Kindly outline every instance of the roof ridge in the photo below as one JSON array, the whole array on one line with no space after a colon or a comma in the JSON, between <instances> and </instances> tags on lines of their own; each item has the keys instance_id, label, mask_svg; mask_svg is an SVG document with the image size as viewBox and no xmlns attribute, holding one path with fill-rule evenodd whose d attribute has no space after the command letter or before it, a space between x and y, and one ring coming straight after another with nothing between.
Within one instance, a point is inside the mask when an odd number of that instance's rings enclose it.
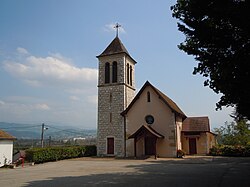
<instances>
[{"instance_id":1,"label":"roof ridge","mask_svg":"<svg viewBox=\"0 0 250 187\"><path fill-rule=\"evenodd\" d=\"M160 96L164 98L163 99L169 104L167 105L171 105L169 107L176 112L181 114L185 116L186 118L186 115L184 113L172 99L162 92L160 90L149 83L155 90L156 91L157 91ZM171 102L173 103L168 103Z\"/></svg>"},{"instance_id":2,"label":"roof ridge","mask_svg":"<svg viewBox=\"0 0 250 187\"><path fill-rule=\"evenodd\" d=\"M132 106L136 101L147 86L150 86L156 93L157 94L158 94L160 99L162 99L165 104L168 105L169 108L176 113L180 115L184 118L186 118L186 116L183 111L179 108L177 104L167 96L155 87L148 81L146 81L146 82L136 95L132 101L129 105L121 114L124 115L129 111Z\"/></svg>"}]
</instances>

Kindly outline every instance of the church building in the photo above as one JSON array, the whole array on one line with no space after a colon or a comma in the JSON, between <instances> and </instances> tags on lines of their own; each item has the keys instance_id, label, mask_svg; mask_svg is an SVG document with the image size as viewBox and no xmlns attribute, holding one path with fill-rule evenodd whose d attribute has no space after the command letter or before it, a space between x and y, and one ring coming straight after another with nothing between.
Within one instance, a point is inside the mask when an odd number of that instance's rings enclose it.
<instances>
[{"instance_id":1,"label":"church building","mask_svg":"<svg viewBox=\"0 0 250 187\"><path fill-rule=\"evenodd\" d=\"M188 154L207 154L212 146L215 145L215 135L211 132L208 117L187 117L183 111L179 108L175 102L147 81L135 96L135 66L137 62L132 58L117 35L104 51L97 57L99 61L98 92L98 113L97 152L98 156L135 157L143 157L153 155L159 157L176 157L178 150L182 150Z\"/></svg>"}]
</instances>

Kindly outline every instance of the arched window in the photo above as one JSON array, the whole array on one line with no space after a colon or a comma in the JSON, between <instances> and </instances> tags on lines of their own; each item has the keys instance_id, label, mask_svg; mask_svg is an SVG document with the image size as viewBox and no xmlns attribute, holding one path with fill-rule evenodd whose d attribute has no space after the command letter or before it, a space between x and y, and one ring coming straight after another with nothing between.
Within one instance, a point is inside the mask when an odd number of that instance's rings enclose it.
<instances>
[{"instance_id":1,"label":"arched window","mask_svg":"<svg viewBox=\"0 0 250 187\"><path fill-rule=\"evenodd\" d=\"M151 102L150 93L148 90L147 95L147 102Z\"/></svg>"},{"instance_id":2,"label":"arched window","mask_svg":"<svg viewBox=\"0 0 250 187\"><path fill-rule=\"evenodd\" d=\"M132 81L133 83L132 78L132 72L133 74L132 66L130 66L130 84L132 87Z\"/></svg>"},{"instance_id":3,"label":"arched window","mask_svg":"<svg viewBox=\"0 0 250 187\"><path fill-rule=\"evenodd\" d=\"M112 65L112 82L115 83L117 82L117 63L115 60Z\"/></svg>"},{"instance_id":4,"label":"arched window","mask_svg":"<svg viewBox=\"0 0 250 187\"><path fill-rule=\"evenodd\" d=\"M127 64L127 84L129 84L129 79L130 81L129 74L129 64Z\"/></svg>"},{"instance_id":5,"label":"arched window","mask_svg":"<svg viewBox=\"0 0 250 187\"><path fill-rule=\"evenodd\" d=\"M110 65L107 61L105 64L105 83L110 83Z\"/></svg>"}]
</instances>

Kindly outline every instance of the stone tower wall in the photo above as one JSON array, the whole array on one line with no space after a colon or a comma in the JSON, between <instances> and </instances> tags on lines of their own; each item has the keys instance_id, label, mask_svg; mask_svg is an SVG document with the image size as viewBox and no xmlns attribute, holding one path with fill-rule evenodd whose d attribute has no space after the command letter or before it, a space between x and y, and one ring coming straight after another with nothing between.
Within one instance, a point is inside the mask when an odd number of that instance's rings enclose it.
<instances>
[{"instance_id":1,"label":"stone tower wall","mask_svg":"<svg viewBox=\"0 0 250 187\"><path fill-rule=\"evenodd\" d=\"M97 149L97 154L100 156L107 156L107 137L114 137L114 156L122 157L125 154L124 149L125 140L124 135L124 120L120 113L123 112L134 97L135 93L134 84L134 65L132 60L125 54L119 54L115 55L111 55L99 58L99 68L98 91L98 126ZM115 60L117 63L117 83L112 83L105 84L104 80L105 78L105 63L108 62L110 63L110 76L112 80L112 64ZM133 82L132 86L126 83L126 64L130 64L133 69Z\"/></svg>"}]
</instances>

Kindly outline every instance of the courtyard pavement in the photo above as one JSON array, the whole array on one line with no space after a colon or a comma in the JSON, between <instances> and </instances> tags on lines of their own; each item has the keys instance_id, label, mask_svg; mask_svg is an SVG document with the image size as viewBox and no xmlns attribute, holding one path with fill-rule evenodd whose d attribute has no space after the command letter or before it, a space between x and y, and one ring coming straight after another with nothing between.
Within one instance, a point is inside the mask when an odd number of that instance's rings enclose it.
<instances>
[{"instance_id":1,"label":"courtyard pavement","mask_svg":"<svg viewBox=\"0 0 250 187\"><path fill-rule=\"evenodd\" d=\"M34 186L34 187L75 186L124 186L128 187L133 186L145 186L184 187L190 186L211 187L250 187L250 158L209 157L187 157L183 159L167 159L159 158L156 160L152 158L143 160L104 158L80 158L47 163L30 166L21 167L14 169L0 169L0 186L5 187Z\"/></svg>"}]
</instances>

